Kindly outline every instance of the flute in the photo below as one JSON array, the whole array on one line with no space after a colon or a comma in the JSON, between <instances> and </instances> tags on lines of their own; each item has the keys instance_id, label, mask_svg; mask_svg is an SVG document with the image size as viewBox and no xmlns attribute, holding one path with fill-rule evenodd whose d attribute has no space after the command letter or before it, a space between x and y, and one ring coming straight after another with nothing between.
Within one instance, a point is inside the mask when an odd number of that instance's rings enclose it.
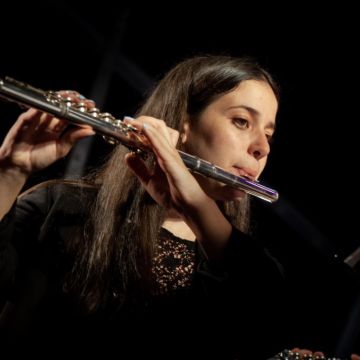
<instances>
[{"instance_id":1,"label":"flute","mask_svg":"<svg viewBox=\"0 0 360 360\"><path fill-rule=\"evenodd\" d=\"M133 151L140 153L145 153L151 151L141 142L142 136L141 131L130 125L124 124L122 120L117 119L108 113L102 113L96 108L88 109L83 102L77 103L72 103L70 99L64 98L54 91L44 91L27 84L8 77L3 78L5 79L0 79L0 96L6 99L28 107L32 107L68 121L77 125L88 125L92 127L95 132L102 134L107 141L114 144L120 143ZM179 150L178 151L187 168L193 172L203 175L240 190L261 199L269 202L273 202L277 200L279 196L278 192L257 182L242 176L238 176L230 173L219 167L209 162Z\"/></svg>"}]
</instances>

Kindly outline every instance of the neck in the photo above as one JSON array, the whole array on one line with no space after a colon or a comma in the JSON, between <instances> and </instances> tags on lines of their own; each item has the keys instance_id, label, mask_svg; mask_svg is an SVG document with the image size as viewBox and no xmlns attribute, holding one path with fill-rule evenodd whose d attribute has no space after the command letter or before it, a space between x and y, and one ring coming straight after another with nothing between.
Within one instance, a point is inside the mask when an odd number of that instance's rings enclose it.
<instances>
[{"instance_id":1,"label":"neck","mask_svg":"<svg viewBox=\"0 0 360 360\"><path fill-rule=\"evenodd\" d=\"M195 235L191 229L175 211L169 211L165 217L165 219L162 225L162 227L169 231L176 236L185 240L191 241L195 241Z\"/></svg>"}]
</instances>

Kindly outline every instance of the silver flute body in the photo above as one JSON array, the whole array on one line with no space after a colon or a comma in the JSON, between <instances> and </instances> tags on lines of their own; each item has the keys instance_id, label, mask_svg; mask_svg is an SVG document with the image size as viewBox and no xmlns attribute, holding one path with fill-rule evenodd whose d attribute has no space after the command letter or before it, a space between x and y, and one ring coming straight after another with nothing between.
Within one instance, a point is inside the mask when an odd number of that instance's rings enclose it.
<instances>
[{"instance_id":1,"label":"silver flute body","mask_svg":"<svg viewBox=\"0 0 360 360\"><path fill-rule=\"evenodd\" d=\"M107 141L113 143L121 143L133 151L141 152L145 153L150 151L141 141L143 138L141 131L129 125L123 123L122 120L116 119L109 113L100 113L98 109L87 109L83 103L72 103L53 91L46 91L33 87L28 84L7 77L0 80L0 97L4 98L8 101L12 101L26 107L32 107L40 110L59 118L68 120L71 123L78 125L87 125L92 127L95 132L102 134ZM257 182L241 176L234 175L211 163L182 151L178 151L187 168L192 171L213 179L237 189L242 190L249 194L269 202L273 202L277 200L279 196L278 192Z\"/></svg>"}]
</instances>

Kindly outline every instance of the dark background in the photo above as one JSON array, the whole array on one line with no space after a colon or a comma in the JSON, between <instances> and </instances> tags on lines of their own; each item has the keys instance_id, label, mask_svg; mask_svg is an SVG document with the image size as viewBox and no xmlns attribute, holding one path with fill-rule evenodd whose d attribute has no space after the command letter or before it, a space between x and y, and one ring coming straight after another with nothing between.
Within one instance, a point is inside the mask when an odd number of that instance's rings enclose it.
<instances>
[{"instance_id":1,"label":"dark background","mask_svg":"<svg viewBox=\"0 0 360 360\"><path fill-rule=\"evenodd\" d=\"M272 207L257 203L254 210L259 213L259 232L271 239L273 247L286 243L290 247L298 241L334 251L344 258L360 245L357 234L358 195L357 184L358 149L359 143L357 131L358 114L357 103L358 69L356 12L345 5L313 8L309 5L284 6L236 3L201 4L171 3L165 6L147 5L139 3L111 5L103 1L93 5L63 1L47 3L8 4L2 11L0 28L1 40L0 74L10 76L46 90L74 89L90 98L100 99L101 109L119 117L132 114L145 95L149 84L160 77L176 62L191 55L208 53L253 56L274 74L283 89L277 134L263 181L280 192L281 201ZM0 102L0 138L2 139L20 111L18 106ZM66 164L62 161L45 172L33 175L30 184L52 177L60 177ZM97 138L88 165L98 164L110 148ZM101 86L107 78L104 74L110 75L107 88Z\"/></svg>"}]
</instances>

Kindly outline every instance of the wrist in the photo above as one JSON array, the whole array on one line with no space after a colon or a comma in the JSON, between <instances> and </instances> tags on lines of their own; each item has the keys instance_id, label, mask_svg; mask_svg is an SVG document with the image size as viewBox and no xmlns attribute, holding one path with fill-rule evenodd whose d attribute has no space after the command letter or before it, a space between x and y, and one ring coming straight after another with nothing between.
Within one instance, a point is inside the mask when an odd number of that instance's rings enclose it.
<instances>
[{"instance_id":1,"label":"wrist","mask_svg":"<svg viewBox=\"0 0 360 360\"><path fill-rule=\"evenodd\" d=\"M25 184L28 179L29 174L18 167L0 167L0 191L2 195L8 197L8 196L12 197L13 193L18 194L21 190Z\"/></svg>"},{"instance_id":2,"label":"wrist","mask_svg":"<svg viewBox=\"0 0 360 360\"><path fill-rule=\"evenodd\" d=\"M16 166L9 166L7 167L0 167L0 176L1 180L7 182L22 183L26 184L25 183L30 175L22 169Z\"/></svg>"},{"instance_id":3,"label":"wrist","mask_svg":"<svg viewBox=\"0 0 360 360\"><path fill-rule=\"evenodd\" d=\"M17 168L5 168L1 167L0 170L0 197L1 201L0 204L0 220L4 217L11 208L20 192L25 184L27 179L27 174Z\"/></svg>"},{"instance_id":4,"label":"wrist","mask_svg":"<svg viewBox=\"0 0 360 360\"><path fill-rule=\"evenodd\" d=\"M221 259L224 251L228 243L232 230L232 226L213 199L207 196L200 202L194 203L182 214L184 220L195 234L197 240L202 246L210 259Z\"/></svg>"}]
</instances>

